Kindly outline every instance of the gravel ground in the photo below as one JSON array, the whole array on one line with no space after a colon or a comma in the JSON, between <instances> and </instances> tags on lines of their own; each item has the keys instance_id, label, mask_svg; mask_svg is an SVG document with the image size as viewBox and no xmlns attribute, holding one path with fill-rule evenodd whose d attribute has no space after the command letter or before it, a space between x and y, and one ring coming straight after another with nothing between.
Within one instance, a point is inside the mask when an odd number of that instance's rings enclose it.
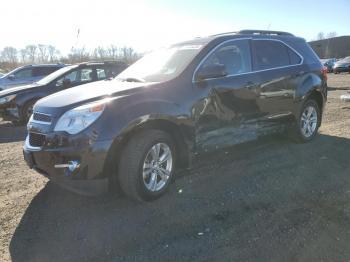
<instances>
[{"instance_id":1,"label":"gravel ground","mask_svg":"<svg viewBox=\"0 0 350 262\"><path fill-rule=\"evenodd\" d=\"M350 127L350 103L341 102L339 96L350 89L350 74L329 75L329 98L320 133L315 140L307 144L295 144L282 137L270 138L203 156L197 162L191 171L182 172L167 195L155 202L143 204L136 204L124 198L107 195L96 198L81 197L61 189L27 168L22 159L21 149L25 132L24 127L15 127L0 121L0 261L180 261L350 261L350 255Z\"/></svg>"}]
</instances>

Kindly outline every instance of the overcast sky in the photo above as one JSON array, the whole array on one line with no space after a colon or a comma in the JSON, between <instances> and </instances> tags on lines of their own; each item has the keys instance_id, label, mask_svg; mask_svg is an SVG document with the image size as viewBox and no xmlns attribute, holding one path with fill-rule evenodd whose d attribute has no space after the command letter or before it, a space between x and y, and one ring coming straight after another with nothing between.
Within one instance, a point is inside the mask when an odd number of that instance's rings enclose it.
<instances>
[{"instance_id":1,"label":"overcast sky","mask_svg":"<svg viewBox=\"0 0 350 262\"><path fill-rule=\"evenodd\" d=\"M137 51L142 52L179 41L212 34L243 29L265 29L289 31L308 40L315 38L318 32L322 31L326 33L335 31L340 35L350 35L350 1L346 0L319 1L296 0L292 1L262 0L246 0L242 1L228 0L205 1L190 0L186 1L180 0L173 1L147 0L142 1L106 0L93 1L67 0L54 1L50 0L11 0L0 2L0 49L8 45L21 48L28 44L50 44L56 46L64 54L68 53L72 46L84 46L89 49L99 46L106 46L113 43L118 46L131 46ZM78 29L81 30L77 39Z\"/></svg>"}]
</instances>

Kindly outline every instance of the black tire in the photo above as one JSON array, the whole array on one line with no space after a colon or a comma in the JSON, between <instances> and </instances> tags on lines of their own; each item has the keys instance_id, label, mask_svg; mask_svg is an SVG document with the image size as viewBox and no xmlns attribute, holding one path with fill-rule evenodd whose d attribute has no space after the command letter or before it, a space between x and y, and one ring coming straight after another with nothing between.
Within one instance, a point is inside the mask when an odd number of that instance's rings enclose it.
<instances>
[{"instance_id":1,"label":"black tire","mask_svg":"<svg viewBox=\"0 0 350 262\"><path fill-rule=\"evenodd\" d=\"M292 130L291 131L291 136L296 142L303 143L311 141L317 134L319 128L321 123L321 112L318 105L316 101L312 99L309 99L304 103L299 115L297 119L296 118L296 123ZM316 127L314 131L309 133L309 135L305 135L303 131L302 132L303 123L302 116L306 109L311 107L314 108L317 116Z\"/></svg>"},{"instance_id":2,"label":"black tire","mask_svg":"<svg viewBox=\"0 0 350 262\"><path fill-rule=\"evenodd\" d=\"M28 123L30 116L31 115L33 111L33 107L36 102L36 100L31 100L24 104L24 105L19 111L19 118L18 123L23 125Z\"/></svg>"},{"instance_id":3,"label":"black tire","mask_svg":"<svg viewBox=\"0 0 350 262\"><path fill-rule=\"evenodd\" d=\"M140 202L145 201L151 201L157 199L167 191L172 180L176 163L176 156L175 145L170 135L160 130L156 130L155 129L142 131L131 138L125 147L119 161L118 170L118 175L120 186L125 195L132 199ZM147 156L152 147L159 143L166 144L171 151L172 161L172 168L168 179L164 185L159 191L153 192L146 187L143 176L143 166Z\"/></svg>"}]
</instances>

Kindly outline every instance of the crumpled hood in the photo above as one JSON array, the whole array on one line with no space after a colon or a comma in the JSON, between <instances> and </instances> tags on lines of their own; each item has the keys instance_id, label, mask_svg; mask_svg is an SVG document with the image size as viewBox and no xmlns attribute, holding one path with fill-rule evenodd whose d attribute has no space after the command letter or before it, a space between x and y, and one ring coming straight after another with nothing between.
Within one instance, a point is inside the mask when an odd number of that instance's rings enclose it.
<instances>
[{"instance_id":1,"label":"crumpled hood","mask_svg":"<svg viewBox=\"0 0 350 262\"><path fill-rule=\"evenodd\" d=\"M33 83L35 84L22 85L16 86L0 91L0 97L4 97L10 95L17 94L21 92L25 92L28 91L41 87L41 85L37 84Z\"/></svg>"},{"instance_id":2,"label":"crumpled hood","mask_svg":"<svg viewBox=\"0 0 350 262\"><path fill-rule=\"evenodd\" d=\"M42 99L37 102L34 109L36 111L50 114L55 115L60 114L65 111L79 105L90 102L109 97L112 97L126 95L132 91L134 91L139 88L148 88L146 87L153 83L126 82L122 82L114 80L107 81L100 81L82 85L58 92Z\"/></svg>"}]
</instances>

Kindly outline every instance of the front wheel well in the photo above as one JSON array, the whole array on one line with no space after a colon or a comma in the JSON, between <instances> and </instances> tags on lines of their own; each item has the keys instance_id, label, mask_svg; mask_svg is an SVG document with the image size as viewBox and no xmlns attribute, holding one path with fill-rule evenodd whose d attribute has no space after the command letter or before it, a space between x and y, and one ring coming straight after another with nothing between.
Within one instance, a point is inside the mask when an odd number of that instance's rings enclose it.
<instances>
[{"instance_id":1,"label":"front wheel well","mask_svg":"<svg viewBox=\"0 0 350 262\"><path fill-rule=\"evenodd\" d=\"M174 140L176 148L177 160L178 158L177 165L180 168L185 168L189 166L190 160L190 149L182 132L179 126L169 121L165 120L151 120L130 130L122 136L115 139L110 149L109 150L104 168L104 176L112 177L117 177L118 163L119 160L124 148L133 136L145 130L154 129L161 130L171 135Z\"/></svg>"}]
</instances>

